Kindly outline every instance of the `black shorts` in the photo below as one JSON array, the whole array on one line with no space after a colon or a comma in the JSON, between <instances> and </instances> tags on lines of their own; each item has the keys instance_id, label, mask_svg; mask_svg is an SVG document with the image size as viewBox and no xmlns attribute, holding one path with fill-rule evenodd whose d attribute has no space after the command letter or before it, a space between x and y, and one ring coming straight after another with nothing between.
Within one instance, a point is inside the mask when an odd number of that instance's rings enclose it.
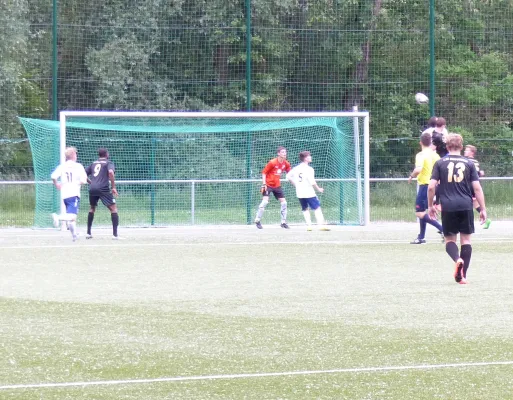
<instances>
[{"instance_id":1,"label":"black shorts","mask_svg":"<svg viewBox=\"0 0 513 400\"><path fill-rule=\"evenodd\" d=\"M89 192L89 201L91 206L95 207L98 205L98 201L101 199L102 203L106 206L108 207L116 203L116 202L111 191L110 190L104 191L106 190L100 191L94 190Z\"/></svg>"},{"instance_id":2,"label":"black shorts","mask_svg":"<svg viewBox=\"0 0 513 400\"><path fill-rule=\"evenodd\" d=\"M474 214L473 210L453 211L444 211L442 207L442 223L444 236L448 236L455 235L459 233L468 234L473 234L475 230L474 229Z\"/></svg>"},{"instance_id":3,"label":"black shorts","mask_svg":"<svg viewBox=\"0 0 513 400\"><path fill-rule=\"evenodd\" d=\"M266 190L263 192L263 196L270 196L271 193L275 195L273 196L278 200L285 197L283 191L281 187L270 187L268 186Z\"/></svg>"}]
</instances>

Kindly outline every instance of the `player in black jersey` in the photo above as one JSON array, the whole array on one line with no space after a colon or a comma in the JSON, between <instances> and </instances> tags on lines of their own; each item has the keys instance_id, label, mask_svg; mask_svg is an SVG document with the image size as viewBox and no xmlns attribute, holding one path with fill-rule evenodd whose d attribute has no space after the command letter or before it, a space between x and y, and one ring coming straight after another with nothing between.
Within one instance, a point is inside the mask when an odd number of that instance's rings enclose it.
<instances>
[{"instance_id":1,"label":"player in black jersey","mask_svg":"<svg viewBox=\"0 0 513 400\"><path fill-rule=\"evenodd\" d=\"M435 117L435 126L431 132L432 140L432 147L439 156L441 158L447 155L446 140L446 135L448 134L446 126L446 122L445 118L441 117ZM438 186L435 193L435 203L438 207L440 204L439 199Z\"/></svg>"},{"instance_id":2,"label":"player in black jersey","mask_svg":"<svg viewBox=\"0 0 513 400\"><path fill-rule=\"evenodd\" d=\"M484 195L479 180L478 174L473 162L460 154L463 147L463 140L461 135L452 133L447 136L446 143L448 155L442 158L435 163L428 189L428 198L429 214L430 218L436 218L437 210L433 203L436 185L439 181L439 192L442 211L442 223L446 246L446 251L455 263L454 279L461 284L467 284L467 273L470 263L472 253L471 236L474 231L473 192L481 208L480 215L481 225L487 220ZM460 236L461 253L456 242L458 232Z\"/></svg>"},{"instance_id":3,"label":"player in black jersey","mask_svg":"<svg viewBox=\"0 0 513 400\"><path fill-rule=\"evenodd\" d=\"M436 152L441 158L445 156L448 152L446 146L446 133L447 131L446 126L446 122L445 118L441 117L437 117L434 130L433 130L431 135L432 137L432 144Z\"/></svg>"},{"instance_id":4,"label":"player in black jersey","mask_svg":"<svg viewBox=\"0 0 513 400\"><path fill-rule=\"evenodd\" d=\"M91 229L97 205L99 200L110 210L113 230L113 239L118 239L118 233L119 217L115 198L118 194L115 182L115 167L113 162L109 160L109 154L106 148L100 148L98 151L99 158L86 168L86 172L90 186L89 187L89 192L90 210L88 215L87 228L87 232L86 239L92 239Z\"/></svg>"}]
</instances>

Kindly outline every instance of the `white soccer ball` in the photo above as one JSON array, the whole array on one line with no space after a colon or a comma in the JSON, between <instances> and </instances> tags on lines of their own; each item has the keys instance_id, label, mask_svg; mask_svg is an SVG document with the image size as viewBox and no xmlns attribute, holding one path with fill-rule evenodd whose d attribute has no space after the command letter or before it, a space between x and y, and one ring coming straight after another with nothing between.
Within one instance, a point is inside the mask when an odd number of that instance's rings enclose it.
<instances>
[{"instance_id":1,"label":"white soccer ball","mask_svg":"<svg viewBox=\"0 0 513 400\"><path fill-rule=\"evenodd\" d=\"M427 104L429 103L429 99L425 94L418 92L420 93L416 93L415 98L416 102L419 104Z\"/></svg>"}]
</instances>

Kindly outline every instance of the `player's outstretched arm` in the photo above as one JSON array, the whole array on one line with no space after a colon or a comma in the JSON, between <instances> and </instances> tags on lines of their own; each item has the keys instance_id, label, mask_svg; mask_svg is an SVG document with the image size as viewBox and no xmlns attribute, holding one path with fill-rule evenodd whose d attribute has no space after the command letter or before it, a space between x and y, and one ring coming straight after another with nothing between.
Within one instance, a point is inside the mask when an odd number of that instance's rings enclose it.
<instances>
[{"instance_id":1,"label":"player's outstretched arm","mask_svg":"<svg viewBox=\"0 0 513 400\"><path fill-rule=\"evenodd\" d=\"M84 167L80 164L81 168L80 175L80 183L81 185L89 183L89 179Z\"/></svg>"},{"instance_id":2,"label":"player's outstretched arm","mask_svg":"<svg viewBox=\"0 0 513 400\"><path fill-rule=\"evenodd\" d=\"M60 182L56 179L53 179L52 177L52 181L55 187L59 190L60 190L62 186Z\"/></svg>"},{"instance_id":3,"label":"player's outstretched arm","mask_svg":"<svg viewBox=\"0 0 513 400\"><path fill-rule=\"evenodd\" d=\"M295 177L294 169L291 169L286 175L286 180L292 184L294 187L295 185L294 179Z\"/></svg>"},{"instance_id":4,"label":"player's outstretched arm","mask_svg":"<svg viewBox=\"0 0 513 400\"><path fill-rule=\"evenodd\" d=\"M324 191L324 189L323 188L318 186L317 182L315 180L312 182L312 186L320 193L323 193Z\"/></svg>"},{"instance_id":5,"label":"player's outstretched arm","mask_svg":"<svg viewBox=\"0 0 513 400\"><path fill-rule=\"evenodd\" d=\"M422 171L422 167L418 167L418 165L412 172L409 177L408 182L409 183L411 183L412 179L416 178L420 173Z\"/></svg>"},{"instance_id":6,"label":"player's outstretched arm","mask_svg":"<svg viewBox=\"0 0 513 400\"><path fill-rule=\"evenodd\" d=\"M431 219L437 219L438 210L434 204L434 199L436 190L436 186L438 181L434 179L431 179L428 188L428 214Z\"/></svg>"},{"instance_id":7,"label":"player's outstretched arm","mask_svg":"<svg viewBox=\"0 0 513 400\"><path fill-rule=\"evenodd\" d=\"M59 190L60 190L62 186L61 182L59 182L59 179L61 175L61 165L59 165L53 172L51 175L51 178L54 186Z\"/></svg>"},{"instance_id":8,"label":"player's outstretched arm","mask_svg":"<svg viewBox=\"0 0 513 400\"><path fill-rule=\"evenodd\" d=\"M109 170L108 172L109 174L109 178L111 185L111 189L114 196L116 197L118 196L118 192L116 188L115 179L115 175L113 170Z\"/></svg>"},{"instance_id":9,"label":"player's outstretched arm","mask_svg":"<svg viewBox=\"0 0 513 400\"><path fill-rule=\"evenodd\" d=\"M472 184L474 191L475 197L479 205L481 210L480 213L480 224L484 224L486 222L487 218L487 214L486 210L484 194L481 185L479 181L473 181Z\"/></svg>"}]
</instances>

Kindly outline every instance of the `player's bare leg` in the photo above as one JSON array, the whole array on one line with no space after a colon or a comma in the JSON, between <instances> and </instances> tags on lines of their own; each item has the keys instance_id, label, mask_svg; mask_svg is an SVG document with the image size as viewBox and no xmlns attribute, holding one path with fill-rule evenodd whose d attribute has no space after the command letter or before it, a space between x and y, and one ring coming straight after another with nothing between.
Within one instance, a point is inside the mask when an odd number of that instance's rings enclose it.
<instances>
[{"instance_id":1,"label":"player's bare leg","mask_svg":"<svg viewBox=\"0 0 513 400\"><path fill-rule=\"evenodd\" d=\"M321 231L329 231L330 229L327 225L323 215L321 207L318 207L314 212L317 224L319 225Z\"/></svg>"},{"instance_id":2,"label":"player's bare leg","mask_svg":"<svg viewBox=\"0 0 513 400\"><path fill-rule=\"evenodd\" d=\"M61 214L57 214L53 213L52 215L53 223L54 227L59 227L61 221L65 221L74 241L77 240L78 234L77 235L76 224L76 220L77 216L78 215L69 213Z\"/></svg>"},{"instance_id":3,"label":"player's bare leg","mask_svg":"<svg viewBox=\"0 0 513 400\"><path fill-rule=\"evenodd\" d=\"M68 229L69 229L72 236L72 240L75 241L78 239L78 234L76 226L76 221L77 215L75 214L68 214L69 217L68 222Z\"/></svg>"},{"instance_id":4,"label":"player's bare leg","mask_svg":"<svg viewBox=\"0 0 513 400\"><path fill-rule=\"evenodd\" d=\"M305 221L307 225L307 231L311 231L312 229L312 223L311 219L310 210L308 209L303 211L302 211Z\"/></svg>"}]
</instances>

